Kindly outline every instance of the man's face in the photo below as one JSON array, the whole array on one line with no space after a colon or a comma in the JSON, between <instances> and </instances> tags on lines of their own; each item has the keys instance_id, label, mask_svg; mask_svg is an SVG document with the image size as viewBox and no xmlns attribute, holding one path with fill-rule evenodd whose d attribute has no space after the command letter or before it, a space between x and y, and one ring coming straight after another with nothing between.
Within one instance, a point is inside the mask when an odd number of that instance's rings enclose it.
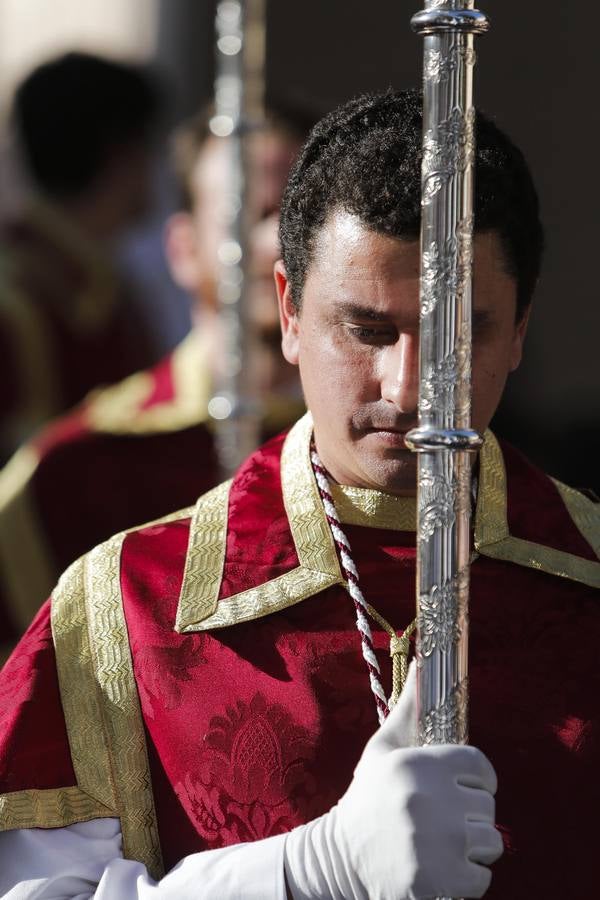
<instances>
[{"instance_id":1,"label":"man's face","mask_svg":"<svg viewBox=\"0 0 600 900\"><path fill-rule=\"evenodd\" d=\"M313 416L316 445L325 466L338 483L373 488L399 494L414 494L416 487L416 456L404 444L404 434L417 424L419 319L419 246L417 241L403 241L372 232L355 216L340 210L331 216L320 232L305 283L300 314L294 311L283 264L277 263L276 274L283 334L283 351L288 361L299 366L306 403ZM519 365L527 317L515 325L516 283L506 274L499 239L493 232L475 237L473 309L473 427L485 431L499 402L508 373Z\"/></svg>"}]
</instances>

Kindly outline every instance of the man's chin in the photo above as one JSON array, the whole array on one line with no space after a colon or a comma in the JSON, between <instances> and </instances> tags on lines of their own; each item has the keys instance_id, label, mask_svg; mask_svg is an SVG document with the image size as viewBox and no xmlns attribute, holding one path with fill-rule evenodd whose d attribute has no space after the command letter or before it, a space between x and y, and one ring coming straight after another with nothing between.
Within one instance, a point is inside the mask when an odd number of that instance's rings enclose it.
<instances>
[{"instance_id":1,"label":"man's chin","mask_svg":"<svg viewBox=\"0 0 600 900\"><path fill-rule=\"evenodd\" d=\"M415 454L407 449L395 449L389 448L383 452L372 454L365 460L365 470L369 476L370 486L388 493L404 496L412 496L416 495L417 475L417 460Z\"/></svg>"}]
</instances>

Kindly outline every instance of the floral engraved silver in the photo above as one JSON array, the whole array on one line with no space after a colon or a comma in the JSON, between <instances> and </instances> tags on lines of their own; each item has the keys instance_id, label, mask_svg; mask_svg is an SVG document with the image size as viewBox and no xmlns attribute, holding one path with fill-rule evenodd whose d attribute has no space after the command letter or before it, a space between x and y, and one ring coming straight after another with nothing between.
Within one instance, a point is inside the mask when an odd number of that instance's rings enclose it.
<instances>
[{"instance_id":1,"label":"floral engraved silver","mask_svg":"<svg viewBox=\"0 0 600 900\"><path fill-rule=\"evenodd\" d=\"M457 744L466 743L468 736L466 711L468 700L468 679L464 677L448 694L440 704L427 712L419 727L419 743L423 745L443 744L450 743Z\"/></svg>"},{"instance_id":2,"label":"floral engraved silver","mask_svg":"<svg viewBox=\"0 0 600 900\"><path fill-rule=\"evenodd\" d=\"M419 399L419 411L422 416L447 421L454 413L462 422L468 414L470 409L470 398L469 394L471 361L470 327L463 322L460 338L454 348L441 361L427 365L423 370Z\"/></svg>"},{"instance_id":3,"label":"floral engraved silver","mask_svg":"<svg viewBox=\"0 0 600 900\"><path fill-rule=\"evenodd\" d=\"M472 260L471 240L472 228L472 221L469 217L458 222L455 233L449 235L442 248L435 240L425 247L422 254L421 269L421 318L429 316L436 308L442 295L453 295L459 299L463 298L465 290L470 284L470 275Z\"/></svg>"},{"instance_id":4,"label":"floral engraved silver","mask_svg":"<svg viewBox=\"0 0 600 900\"><path fill-rule=\"evenodd\" d=\"M420 594L418 604L418 623L420 646L420 653L427 658L435 651L448 652L454 643L460 639L467 620L466 608L469 579L468 569L464 568L443 585L434 585L429 592Z\"/></svg>"},{"instance_id":5,"label":"floral engraved silver","mask_svg":"<svg viewBox=\"0 0 600 900\"><path fill-rule=\"evenodd\" d=\"M422 171L423 179L436 174L447 180L466 169L473 164L474 152L473 126L475 113L473 106L465 112L459 108L454 108L447 119L439 123L437 128L426 131L423 140L423 156Z\"/></svg>"},{"instance_id":6,"label":"floral engraved silver","mask_svg":"<svg viewBox=\"0 0 600 900\"><path fill-rule=\"evenodd\" d=\"M469 66L474 66L476 62L476 54L474 49L465 45L463 41L457 41L451 47L449 53L445 55L439 49L428 49L424 56L424 77L434 84L439 84L447 81L451 74L456 72L461 62Z\"/></svg>"},{"instance_id":7,"label":"floral engraved silver","mask_svg":"<svg viewBox=\"0 0 600 900\"><path fill-rule=\"evenodd\" d=\"M470 287L473 256L473 215L471 214L460 219L456 227L456 238L458 249L458 262L460 289L458 295L462 297L467 286Z\"/></svg>"},{"instance_id":8,"label":"floral engraved silver","mask_svg":"<svg viewBox=\"0 0 600 900\"><path fill-rule=\"evenodd\" d=\"M444 474L428 472L422 475L419 482L418 536L420 540L428 540L438 528L443 527L449 528L455 522L455 512L451 494L452 483Z\"/></svg>"},{"instance_id":9,"label":"floral engraved silver","mask_svg":"<svg viewBox=\"0 0 600 900\"><path fill-rule=\"evenodd\" d=\"M419 498L418 535L419 540L426 540L432 537L437 528L444 527L448 528L455 522L455 514L451 496L449 492L450 485L447 479L441 475L430 474L422 476L419 486L420 494Z\"/></svg>"},{"instance_id":10,"label":"floral engraved silver","mask_svg":"<svg viewBox=\"0 0 600 900\"><path fill-rule=\"evenodd\" d=\"M474 0L425 0L425 11L416 15L412 24L424 37L421 287L419 425L414 446L419 450L418 476L418 634L417 638L419 739L421 743L460 743L467 739L468 601L470 553L471 461L462 432L471 432L471 275L473 251L473 219L475 144L475 112L473 104L474 36L487 28L485 16L474 8Z\"/></svg>"},{"instance_id":11,"label":"floral engraved silver","mask_svg":"<svg viewBox=\"0 0 600 900\"><path fill-rule=\"evenodd\" d=\"M444 186L446 182L445 176L435 172L428 175L422 187L421 204L422 207L429 205Z\"/></svg>"},{"instance_id":12,"label":"floral engraved silver","mask_svg":"<svg viewBox=\"0 0 600 900\"><path fill-rule=\"evenodd\" d=\"M470 473L467 467L455 469L451 475L436 472L421 472L419 480L418 539L424 541L429 540L437 530L443 528L448 529L452 527L456 520L456 509L465 508L464 504L470 504Z\"/></svg>"},{"instance_id":13,"label":"floral engraved silver","mask_svg":"<svg viewBox=\"0 0 600 900\"><path fill-rule=\"evenodd\" d=\"M459 282L459 274L457 270L458 256L458 244L455 237L451 236L446 242L441 250L437 242L433 241L422 254L421 285L421 318L428 316L434 311L443 293L456 293Z\"/></svg>"}]
</instances>

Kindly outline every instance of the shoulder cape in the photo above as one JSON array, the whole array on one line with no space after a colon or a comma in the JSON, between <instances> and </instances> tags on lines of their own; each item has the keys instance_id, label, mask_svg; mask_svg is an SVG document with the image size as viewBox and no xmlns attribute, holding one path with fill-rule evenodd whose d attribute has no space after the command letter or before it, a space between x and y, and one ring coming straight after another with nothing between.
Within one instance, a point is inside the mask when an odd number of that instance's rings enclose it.
<instances>
[{"instance_id":1,"label":"shoulder cape","mask_svg":"<svg viewBox=\"0 0 600 900\"><path fill-rule=\"evenodd\" d=\"M158 598L164 590L174 595L174 629L184 634L236 625L286 609L343 580L309 464L310 418L304 417L285 439L277 438L253 455L232 480L205 494L195 506L145 527L118 535L77 562L61 579L52 601L52 644L46 606L5 669L0 684L4 693L0 782L0 828L57 827L100 816L117 816L121 820L125 856L143 861L155 875L163 871L144 729L122 601L123 578ZM474 539L479 554L583 585L600 585L598 552L599 516L593 503L538 472L512 450L502 452L494 436L488 435L482 452ZM373 491L337 488L336 499L343 522L407 531L414 522L414 505ZM527 502L531 491L536 503Z\"/></svg>"}]
</instances>

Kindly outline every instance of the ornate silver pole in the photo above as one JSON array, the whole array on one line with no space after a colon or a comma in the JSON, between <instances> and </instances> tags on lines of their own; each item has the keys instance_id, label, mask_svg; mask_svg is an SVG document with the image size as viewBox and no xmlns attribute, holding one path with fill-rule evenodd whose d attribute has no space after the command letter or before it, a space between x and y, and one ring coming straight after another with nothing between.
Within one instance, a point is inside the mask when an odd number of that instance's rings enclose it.
<instances>
[{"instance_id":1,"label":"ornate silver pole","mask_svg":"<svg viewBox=\"0 0 600 900\"><path fill-rule=\"evenodd\" d=\"M487 18L473 8L473 0L426 0L425 10L412 17L412 28L424 37L422 209L421 248L421 293L419 426L409 434L407 442L418 454L417 596L418 724L420 744L461 743L467 742L468 613L471 495L471 461L482 440L471 428L471 281L473 226L473 183L475 152L473 97L474 35L488 30Z\"/></svg>"},{"instance_id":2,"label":"ornate silver pole","mask_svg":"<svg viewBox=\"0 0 600 900\"><path fill-rule=\"evenodd\" d=\"M252 330L249 326L247 308L248 233L253 213L248 202L248 179L249 163L246 137L250 130L263 123L264 114L265 0L220 0L216 12L216 42L215 113L210 123L212 134L226 141L229 155L228 190L223 207L225 236L218 249L220 271L218 295L223 338L215 394L209 402L209 412L216 424L217 450L224 476L229 476L256 447L259 439L260 407L253 376L254 351Z\"/></svg>"}]
</instances>

